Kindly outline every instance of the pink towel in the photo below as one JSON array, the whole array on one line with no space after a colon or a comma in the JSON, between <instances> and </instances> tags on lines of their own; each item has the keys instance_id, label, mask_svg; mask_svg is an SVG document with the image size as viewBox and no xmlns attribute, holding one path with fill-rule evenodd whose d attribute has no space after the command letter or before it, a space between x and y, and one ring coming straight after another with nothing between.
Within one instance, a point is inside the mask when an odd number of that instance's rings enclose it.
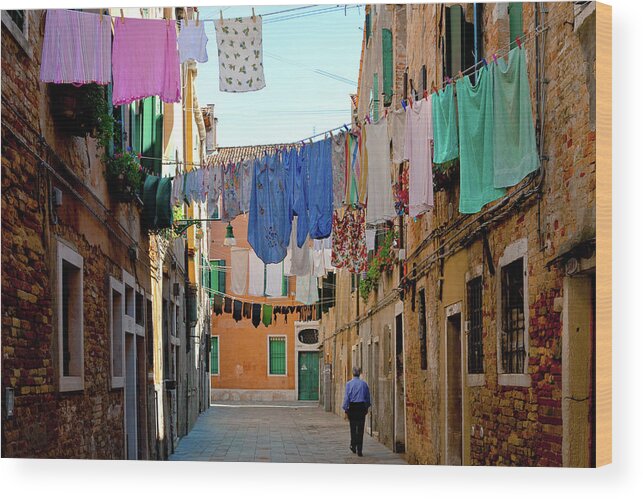
<instances>
[{"instance_id":1,"label":"pink towel","mask_svg":"<svg viewBox=\"0 0 643 499\"><path fill-rule=\"evenodd\" d=\"M120 18L116 18L114 24L114 37L112 57L113 75L113 105L121 105L150 96L159 95L162 101L167 103L180 102L180 70L175 21L126 18L123 23Z\"/></svg>"},{"instance_id":2,"label":"pink towel","mask_svg":"<svg viewBox=\"0 0 643 499\"><path fill-rule=\"evenodd\" d=\"M84 84L94 82L98 84L107 85L111 80L111 17L104 15L102 22L97 14L66 10L55 9L47 10L45 32L43 43L40 77L41 81L49 83L65 83Z\"/></svg>"}]
</instances>

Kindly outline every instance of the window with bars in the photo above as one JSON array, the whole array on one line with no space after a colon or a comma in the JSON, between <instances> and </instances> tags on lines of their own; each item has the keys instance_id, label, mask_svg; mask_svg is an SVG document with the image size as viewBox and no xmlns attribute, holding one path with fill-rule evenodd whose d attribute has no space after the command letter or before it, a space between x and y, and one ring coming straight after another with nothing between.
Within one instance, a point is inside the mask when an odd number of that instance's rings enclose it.
<instances>
[{"instance_id":1,"label":"window with bars","mask_svg":"<svg viewBox=\"0 0 643 499\"><path fill-rule=\"evenodd\" d=\"M286 338L282 336L276 336L274 337L269 337L269 375L286 375Z\"/></svg>"},{"instance_id":2,"label":"window with bars","mask_svg":"<svg viewBox=\"0 0 643 499\"><path fill-rule=\"evenodd\" d=\"M482 335L483 331L482 322L482 277L480 276L473 279L467 283L467 318L469 326L468 332L467 347L468 374L481 374L484 372L483 367L483 342Z\"/></svg>"},{"instance_id":3,"label":"window with bars","mask_svg":"<svg viewBox=\"0 0 643 499\"><path fill-rule=\"evenodd\" d=\"M420 356L420 367L423 371L427 369L427 345L426 330L427 326L426 317L425 289L420 289L418 295L418 302L419 326Z\"/></svg>"},{"instance_id":4,"label":"window with bars","mask_svg":"<svg viewBox=\"0 0 643 499\"><path fill-rule=\"evenodd\" d=\"M524 281L523 258L519 258L502 268L501 277L502 308L501 313L502 328L501 335L501 360L503 373L515 374L513 373L523 374L526 354L524 333L525 325Z\"/></svg>"},{"instance_id":5,"label":"window with bars","mask_svg":"<svg viewBox=\"0 0 643 499\"><path fill-rule=\"evenodd\" d=\"M213 375L219 375L219 336L215 336L210 338L210 373Z\"/></svg>"}]
</instances>

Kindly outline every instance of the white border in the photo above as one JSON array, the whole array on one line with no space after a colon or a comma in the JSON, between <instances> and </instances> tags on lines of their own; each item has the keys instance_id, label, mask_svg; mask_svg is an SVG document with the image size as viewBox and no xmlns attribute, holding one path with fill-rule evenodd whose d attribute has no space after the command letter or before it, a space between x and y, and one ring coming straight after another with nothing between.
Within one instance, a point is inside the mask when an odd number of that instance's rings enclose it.
<instances>
[{"instance_id":1,"label":"white border","mask_svg":"<svg viewBox=\"0 0 643 499\"><path fill-rule=\"evenodd\" d=\"M528 373L529 359L529 304L528 281L528 238L522 238L508 245L505 249L499 261L496 273L496 294L497 302L496 311L497 315L496 326L496 337L497 355L496 360L498 376L498 384L504 386L512 386L531 387L531 377ZM504 373L502 370L502 355L501 348L502 326L502 268L522 257L523 265L524 325L523 340L525 350L525 357L523 365L523 373Z\"/></svg>"},{"instance_id":2,"label":"white border","mask_svg":"<svg viewBox=\"0 0 643 499\"><path fill-rule=\"evenodd\" d=\"M58 345L58 372L59 390L60 392L84 390L84 278L83 257L79 254L62 240L58 240L57 245L57 295L58 331L57 335ZM62 274L63 260L73 265L79 270L80 278L80 301L78 314L79 316L78 322L80 326L79 338L80 344L80 376L64 376L63 369L62 332L63 327L62 320Z\"/></svg>"},{"instance_id":3,"label":"white border","mask_svg":"<svg viewBox=\"0 0 643 499\"><path fill-rule=\"evenodd\" d=\"M270 377L288 377L288 352L287 335L283 334L270 334L266 336L267 342L267 375ZM270 338L277 338L282 336L285 340L285 374L270 374Z\"/></svg>"},{"instance_id":4,"label":"white border","mask_svg":"<svg viewBox=\"0 0 643 499\"><path fill-rule=\"evenodd\" d=\"M465 373L464 362L465 358L463 354L465 350L463 345L464 341L463 327L462 300L445 307L444 332L444 364L445 368L444 375L444 436L444 465L448 465L449 461L448 442L449 430L448 397L449 393L448 386L448 324L449 318L456 315L460 314L460 368L461 390L461 453L462 465L464 465L464 423Z\"/></svg>"},{"instance_id":5,"label":"white border","mask_svg":"<svg viewBox=\"0 0 643 499\"><path fill-rule=\"evenodd\" d=\"M124 284L111 276L109 278L110 282L109 285L110 289L109 294L109 315L110 349L110 363L111 389L124 388L125 372L125 341L124 320L125 299ZM121 329L120 333L122 337L121 352L121 356L122 376L114 376L114 346L113 303L113 291L120 293L122 297L121 304Z\"/></svg>"}]
</instances>

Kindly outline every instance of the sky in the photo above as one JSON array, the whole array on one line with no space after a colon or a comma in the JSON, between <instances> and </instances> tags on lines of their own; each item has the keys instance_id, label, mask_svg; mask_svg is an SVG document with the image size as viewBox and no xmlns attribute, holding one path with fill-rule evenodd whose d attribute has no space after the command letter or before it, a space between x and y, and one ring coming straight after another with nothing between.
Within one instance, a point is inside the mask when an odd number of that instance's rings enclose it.
<instances>
[{"instance_id":1,"label":"sky","mask_svg":"<svg viewBox=\"0 0 643 499\"><path fill-rule=\"evenodd\" d=\"M312 15L314 12L335 7L327 4L263 17L263 58L266 87L258 91L242 93L219 92L218 60L216 46L216 37L213 23L206 24L207 45L209 61L199 65L196 86L199 105L214 104L217 119L217 142L220 147L294 142L312 135L350 122L350 94L356 92L364 21L364 8L355 4ZM224 18L252 16L251 6L199 7L200 19L218 19L222 9ZM303 5L255 6L255 14L260 15L291 9L298 9ZM323 75L318 72L330 73L332 77Z\"/></svg>"}]
</instances>

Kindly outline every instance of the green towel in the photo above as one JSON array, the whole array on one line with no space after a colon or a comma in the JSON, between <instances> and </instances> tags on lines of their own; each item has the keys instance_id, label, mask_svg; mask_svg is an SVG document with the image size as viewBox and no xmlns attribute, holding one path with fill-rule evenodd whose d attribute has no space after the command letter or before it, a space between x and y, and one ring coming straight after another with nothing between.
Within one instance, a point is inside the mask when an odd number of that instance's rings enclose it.
<instances>
[{"instance_id":1,"label":"green towel","mask_svg":"<svg viewBox=\"0 0 643 499\"><path fill-rule=\"evenodd\" d=\"M493 101L493 74L486 67L480 70L478 82L473 86L468 76L457 80L456 85L457 97L460 152L460 195L459 212L464 213L477 213L484 205L501 197L506 190L493 187L494 176Z\"/></svg>"},{"instance_id":2,"label":"green towel","mask_svg":"<svg viewBox=\"0 0 643 499\"><path fill-rule=\"evenodd\" d=\"M173 214L170 201L172 189L172 180L169 178L161 178L158 183L156 199L155 228L159 229L171 227L173 222Z\"/></svg>"},{"instance_id":3,"label":"green towel","mask_svg":"<svg viewBox=\"0 0 643 499\"><path fill-rule=\"evenodd\" d=\"M157 190L159 181L159 177L152 175L148 175L145 180L143 190L143 200L142 221L145 228L150 229L155 228L156 206Z\"/></svg>"},{"instance_id":4,"label":"green towel","mask_svg":"<svg viewBox=\"0 0 643 499\"><path fill-rule=\"evenodd\" d=\"M456 121L456 117L453 85L449 84L444 89L432 94L433 135L434 141L434 151L433 162L437 164L442 164L457 158L459 153Z\"/></svg>"},{"instance_id":5,"label":"green towel","mask_svg":"<svg viewBox=\"0 0 643 499\"><path fill-rule=\"evenodd\" d=\"M526 176L539 168L539 156L537 151L525 54L525 50L517 47L508 52L508 63L502 58L492 65L494 84L493 88L494 110L494 187L506 187L516 185Z\"/></svg>"},{"instance_id":6,"label":"green towel","mask_svg":"<svg viewBox=\"0 0 643 499\"><path fill-rule=\"evenodd\" d=\"M273 306L264 304L262 308L262 320L263 324L267 327L271 325L272 324Z\"/></svg>"}]
</instances>

